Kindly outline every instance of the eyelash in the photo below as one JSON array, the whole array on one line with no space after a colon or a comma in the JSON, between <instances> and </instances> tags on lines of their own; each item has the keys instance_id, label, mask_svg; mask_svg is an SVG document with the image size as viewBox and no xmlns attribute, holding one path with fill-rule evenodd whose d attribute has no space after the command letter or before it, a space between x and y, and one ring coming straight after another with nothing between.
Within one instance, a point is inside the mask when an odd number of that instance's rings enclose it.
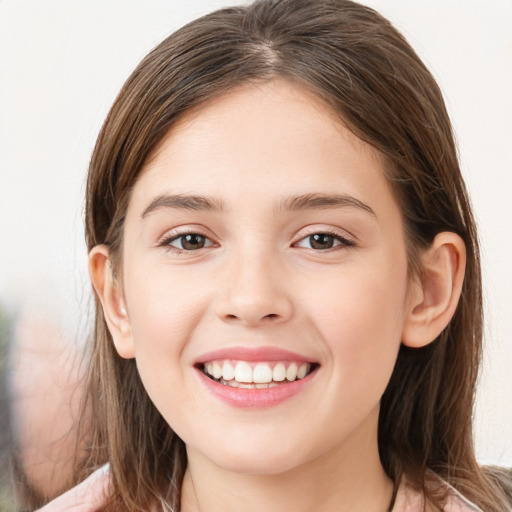
<instances>
[{"instance_id":1,"label":"eyelash","mask_svg":"<svg viewBox=\"0 0 512 512\"><path fill-rule=\"evenodd\" d=\"M328 230L317 230L319 231L314 231L301 238L298 242L294 243L294 246L296 246L301 242L311 238L316 235L322 235L332 237L334 240L339 242L339 244L329 248L325 249L315 249L311 247L309 249L313 250L316 252L328 252L341 249L345 249L353 247L356 245L354 241L342 236L338 233Z\"/></svg>"},{"instance_id":2,"label":"eyelash","mask_svg":"<svg viewBox=\"0 0 512 512\"><path fill-rule=\"evenodd\" d=\"M210 238L203 234L199 232L195 231L189 231L185 232L182 232L178 234L173 234L162 239L158 245L161 247L164 247L168 250L173 252L177 254L185 253L186 252L190 253L195 251L192 249L185 249L176 247L172 245L171 246L172 242L179 240L191 235L194 235L202 238L206 241L210 242L209 244L196 250L198 250L207 247L211 247L215 245L215 244Z\"/></svg>"},{"instance_id":3,"label":"eyelash","mask_svg":"<svg viewBox=\"0 0 512 512\"><path fill-rule=\"evenodd\" d=\"M215 242L205 235L196 231L190 231L177 234L173 234L162 239L158 245L177 254L187 253L191 253L201 249L215 246ZM308 249L318 252L329 252L345 248L350 248L356 246L355 242L333 231L325 230L320 230L309 233L293 244L294 247L302 247L298 244L317 235L322 235L332 237L339 244L325 249L316 249L312 247L305 247ZM194 235L200 237L205 240L206 245L203 246L197 249L186 249L173 246L171 243L191 235Z\"/></svg>"}]
</instances>

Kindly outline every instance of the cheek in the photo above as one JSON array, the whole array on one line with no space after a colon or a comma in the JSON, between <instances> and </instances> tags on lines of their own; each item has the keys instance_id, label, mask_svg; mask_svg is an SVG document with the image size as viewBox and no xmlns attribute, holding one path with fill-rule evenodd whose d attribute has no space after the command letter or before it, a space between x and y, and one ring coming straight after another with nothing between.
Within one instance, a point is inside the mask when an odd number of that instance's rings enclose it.
<instances>
[{"instance_id":1,"label":"cheek","mask_svg":"<svg viewBox=\"0 0 512 512\"><path fill-rule=\"evenodd\" d=\"M166 396L165 400L170 400L169 389L182 385L184 377L183 353L189 343L191 335L203 316L208 304L207 291L189 280L157 267L150 269L140 269L136 272L132 272L125 286L125 291L138 369L147 391L158 406L159 398L162 393Z\"/></svg>"},{"instance_id":2,"label":"cheek","mask_svg":"<svg viewBox=\"0 0 512 512\"><path fill-rule=\"evenodd\" d=\"M159 345L159 349L166 351L170 350L176 352L184 342L187 335L200 320L205 309L208 305L208 290L184 272L172 272L158 265L145 269L141 268L137 272L133 272L125 287L133 335L137 351L153 345Z\"/></svg>"},{"instance_id":3,"label":"cheek","mask_svg":"<svg viewBox=\"0 0 512 512\"><path fill-rule=\"evenodd\" d=\"M391 263L372 266L379 271L356 271L352 268L341 272L337 279L330 279L328 287L311 295L310 300L316 327L327 348L327 364L332 365L333 376L338 386L357 386L358 390L373 388L378 389L386 386L394 366L402 335L407 287L406 265L393 265Z\"/></svg>"}]
</instances>

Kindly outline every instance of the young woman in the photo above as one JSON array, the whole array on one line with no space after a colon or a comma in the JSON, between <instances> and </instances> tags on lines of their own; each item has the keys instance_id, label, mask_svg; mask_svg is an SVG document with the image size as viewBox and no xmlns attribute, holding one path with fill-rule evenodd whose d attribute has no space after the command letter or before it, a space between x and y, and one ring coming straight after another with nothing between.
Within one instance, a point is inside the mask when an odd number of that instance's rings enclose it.
<instances>
[{"instance_id":1,"label":"young woman","mask_svg":"<svg viewBox=\"0 0 512 512\"><path fill-rule=\"evenodd\" d=\"M221 10L192 22L165 40L141 62L121 91L100 133L90 166L87 189L86 224L91 279L97 296L97 313L82 424L82 450L78 455L76 481L108 461L111 466L43 510L70 510L79 503L83 510L266 511L503 511L511 508L493 473L480 469L474 457L471 427L472 407L481 349L482 314L479 257L474 222L459 168L449 120L438 86L412 49L390 23L368 7L343 0L280 0Z\"/></svg>"}]
</instances>

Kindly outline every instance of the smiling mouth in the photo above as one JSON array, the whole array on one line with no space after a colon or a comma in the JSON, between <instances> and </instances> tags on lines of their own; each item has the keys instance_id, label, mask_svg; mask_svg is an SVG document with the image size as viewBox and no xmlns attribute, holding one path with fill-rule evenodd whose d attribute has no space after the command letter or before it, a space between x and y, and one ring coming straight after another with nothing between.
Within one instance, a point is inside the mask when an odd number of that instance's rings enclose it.
<instances>
[{"instance_id":1,"label":"smiling mouth","mask_svg":"<svg viewBox=\"0 0 512 512\"><path fill-rule=\"evenodd\" d=\"M318 368L319 364L304 362L256 362L225 360L216 360L199 364L198 367L208 378L220 384L236 388L251 389L266 389L285 385L305 378Z\"/></svg>"}]
</instances>

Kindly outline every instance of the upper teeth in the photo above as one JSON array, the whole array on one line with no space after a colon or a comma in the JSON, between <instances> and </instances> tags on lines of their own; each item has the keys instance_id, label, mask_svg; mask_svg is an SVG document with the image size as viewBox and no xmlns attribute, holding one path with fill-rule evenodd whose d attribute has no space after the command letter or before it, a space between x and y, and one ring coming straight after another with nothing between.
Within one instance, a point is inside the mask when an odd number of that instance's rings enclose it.
<instances>
[{"instance_id":1,"label":"upper teeth","mask_svg":"<svg viewBox=\"0 0 512 512\"><path fill-rule=\"evenodd\" d=\"M303 378L308 374L310 367L310 363L285 363L281 362L275 363L251 363L244 361L213 361L205 364L204 370L209 375L218 380L221 379L228 381L234 380L240 383L244 383L248 384L253 383L261 384L275 382L281 382L285 380L292 381Z\"/></svg>"}]
</instances>

